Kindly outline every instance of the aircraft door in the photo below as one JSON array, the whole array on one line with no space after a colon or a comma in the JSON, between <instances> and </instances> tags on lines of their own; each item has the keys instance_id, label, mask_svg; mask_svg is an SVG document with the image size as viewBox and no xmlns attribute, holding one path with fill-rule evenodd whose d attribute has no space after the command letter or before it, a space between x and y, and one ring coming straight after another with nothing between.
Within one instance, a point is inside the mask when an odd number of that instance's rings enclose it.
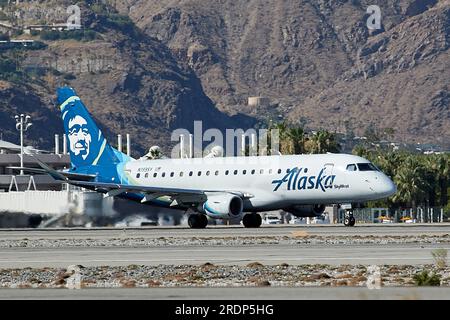
<instances>
[{"instance_id":1,"label":"aircraft door","mask_svg":"<svg viewBox=\"0 0 450 320\"><path fill-rule=\"evenodd\" d=\"M323 171L324 175L325 175L329 176L333 174L334 166L334 164L332 163L326 163L324 166L324 173Z\"/></svg>"}]
</instances>

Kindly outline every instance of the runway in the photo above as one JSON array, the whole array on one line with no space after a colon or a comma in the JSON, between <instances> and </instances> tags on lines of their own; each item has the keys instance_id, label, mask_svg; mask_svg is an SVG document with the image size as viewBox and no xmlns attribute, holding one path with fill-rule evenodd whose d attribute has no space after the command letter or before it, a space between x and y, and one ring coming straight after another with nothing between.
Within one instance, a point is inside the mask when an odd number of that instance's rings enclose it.
<instances>
[{"instance_id":1,"label":"runway","mask_svg":"<svg viewBox=\"0 0 450 320\"><path fill-rule=\"evenodd\" d=\"M141 289L137 288L129 289L124 288L71 290L65 289L0 289L0 299L14 300L19 299L45 300L50 299L67 300L118 299L141 300L158 299L171 300L227 300L232 304L239 300L338 300L372 299L377 300L390 300L394 299L407 300L427 299L450 300L450 288L415 287L401 288L396 287L370 290L363 287L318 288L314 287L285 288L281 287L261 288L163 288ZM201 306L201 301L197 303Z\"/></svg>"},{"instance_id":2,"label":"runway","mask_svg":"<svg viewBox=\"0 0 450 320\"><path fill-rule=\"evenodd\" d=\"M361 236L366 236L371 235L375 236L390 235L401 236L450 234L450 223L434 224L359 224L351 228L339 225L265 225L257 229L248 229L241 226L210 226L205 229L192 229L185 227L155 227L133 228L82 228L42 229L0 229L0 240L13 239L63 239L67 238L76 239L98 239L128 237L153 238L168 237L174 238L193 237L228 237L271 236L288 236L295 232L305 232L309 235L334 236L352 236L356 235Z\"/></svg>"},{"instance_id":3,"label":"runway","mask_svg":"<svg viewBox=\"0 0 450 320\"><path fill-rule=\"evenodd\" d=\"M389 245L377 246L371 245L345 246L329 245L325 246L313 245L304 246L270 245L257 245L232 247L222 246L212 247L188 246L142 248L124 247L105 247L91 248L78 247L56 248L0 248L0 268L53 267L65 267L69 265L80 264L84 266L125 266L134 264L139 265L160 265L203 264L207 262L215 264L232 265L246 265L251 262L257 262L267 265L274 265L285 263L292 265L307 264L329 264L333 265L350 264L378 265L391 264L413 265L433 263L431 251L438 248L450 249L450 245Z\"/></svg>"}]
</instances>

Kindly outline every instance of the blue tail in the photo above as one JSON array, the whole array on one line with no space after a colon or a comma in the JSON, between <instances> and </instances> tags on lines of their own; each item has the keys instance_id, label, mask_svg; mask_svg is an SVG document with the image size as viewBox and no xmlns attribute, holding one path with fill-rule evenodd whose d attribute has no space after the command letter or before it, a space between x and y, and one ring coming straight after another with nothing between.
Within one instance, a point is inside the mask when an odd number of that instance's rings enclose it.
<instances>
[{"instance_id":1,"label":"blue tail","mask_svg":"<svg viewBox=\"0 0 450 320\"><path fill-rule=\"evenodd\" d=\"M69 87L62 87L57 89L57 101L61 110L64 127L65 132L68 138L68 147L70 154L72 170L88 172L95 170L98 172L99 167L108 168L115 167L122 162L129 160L130 158L111 147L82 102L73 89Z\"/></svg>"}]
</instances>

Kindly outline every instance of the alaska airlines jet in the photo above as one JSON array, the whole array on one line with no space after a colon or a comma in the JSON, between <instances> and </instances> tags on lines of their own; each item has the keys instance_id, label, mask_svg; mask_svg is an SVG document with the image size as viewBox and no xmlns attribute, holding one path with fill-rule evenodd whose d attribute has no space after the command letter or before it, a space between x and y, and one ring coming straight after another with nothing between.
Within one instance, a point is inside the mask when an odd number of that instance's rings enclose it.
<instances>
[{"instance_id":1,"label":"alaska airlines jet","mask_svg":"<svg viewBox=\"0 0 450 320\"><path fill-rule=\"evenodd\" d=\"M296 155L276 156L196 158L185 159L135 160L111 147L83 104L72 88L62 87L57 90L57 99L68 140L72 167L67 172L56 171L41 162L43 168L56 179L65 181L70 184L97 191L109 196L120 197L150 205L184 210L190 212L188 223L191 228L206 228L208 221L207 216L216 219L241 219L244 227L259 227L262 219L257 212L282 209L298 217L314 217L322 214L326 204L347 204L379 199L388 197L396 192L396 187L392 181L375 166L366 159L356 156L344 154ZM345 225L351 226L356 223L350 211L345 220Z\"/></svg>"}]
</instances>

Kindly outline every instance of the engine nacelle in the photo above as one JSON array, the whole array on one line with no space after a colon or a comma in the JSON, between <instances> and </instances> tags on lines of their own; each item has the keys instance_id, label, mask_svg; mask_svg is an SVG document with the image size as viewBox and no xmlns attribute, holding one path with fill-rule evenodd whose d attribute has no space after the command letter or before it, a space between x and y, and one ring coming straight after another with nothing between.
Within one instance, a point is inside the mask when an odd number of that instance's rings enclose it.
<instances>
[{"instance_id":1,"label":"engine nacelle","mask_svg":"<svg viewBox=\"0 0 450 320\"><path fill-rule=\"evenodd\" d=\"M200 211L204 212L209 216L213 218L220 218L224 219L233 218L237 218L241 216L243 211L243 201L241 197L228 193L214 193L207 195L207 201L203 203L200 207Z\"/></svg>"},{"instance_id":2,"label":"engine nacelle","mask_svg":"<svg viewBox=\"0 0 450 320\"><path fill-rule=\"evenodd\" d=\"M289 207L284 209L285 211L290 213L297 217L313 217L320 216L325 210L325 205L321 204L323 205L298 205Z\"/></svg>"}]
</instances>

